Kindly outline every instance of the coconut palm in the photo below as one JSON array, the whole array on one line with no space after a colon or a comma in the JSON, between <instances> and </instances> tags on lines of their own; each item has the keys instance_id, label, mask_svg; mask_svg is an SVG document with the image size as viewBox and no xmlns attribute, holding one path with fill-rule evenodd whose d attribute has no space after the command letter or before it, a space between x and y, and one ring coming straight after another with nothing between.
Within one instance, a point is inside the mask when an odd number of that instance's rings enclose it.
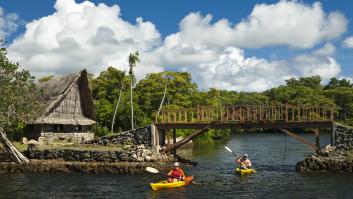
<instances>
[{"instance_id":1,"label":"coconut palm","mask_svg":"<svg viewBox=\"0 0 353 199\"><path fill-rule=\"evenodd\" d=\"M131 129L134 129L134 120L133 103L133 94L132 90L134 82L134 75L133 68L136 67L137 62L139 62L139 54L137 50L135 53L130 53L129 57L128 58L129 66L130 70L129 71L131 83L130 86L130 95L131 113Z\"/></svg>"}]
</instances>

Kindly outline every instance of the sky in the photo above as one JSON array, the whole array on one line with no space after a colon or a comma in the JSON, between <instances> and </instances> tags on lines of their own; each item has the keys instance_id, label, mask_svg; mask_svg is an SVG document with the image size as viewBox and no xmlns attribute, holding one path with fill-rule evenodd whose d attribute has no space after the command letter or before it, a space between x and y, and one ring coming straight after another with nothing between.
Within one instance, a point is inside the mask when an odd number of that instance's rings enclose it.
<instances>
[{"instance_id":1,"label":"sky","mask_svg":"<svg viewBox=\"0 0 353 199\"><path fill-rule=\"evenodd\" d=\"M38 78L49 75L65 75L85 68L91 73L97 75L109 66L128 71L127 57L132 52L139 51L140 61L135 70L138 79L144 78L146 74L168 70L192 73L192 80L197 83L200 89L205 90L212 88L241 91L253 91L260 92L283 84L287 78L320 75L325 83L332 77L353 79L353 28L351 22L353 18L353 1L335 1L329 0L311 1L260 1L202 0L155 0L151 1L129 0L96 0L92 1L70 0L0 0L0 37L5 39L5 46L8 50L8 57Z\"/></svg>"}]
</instances>

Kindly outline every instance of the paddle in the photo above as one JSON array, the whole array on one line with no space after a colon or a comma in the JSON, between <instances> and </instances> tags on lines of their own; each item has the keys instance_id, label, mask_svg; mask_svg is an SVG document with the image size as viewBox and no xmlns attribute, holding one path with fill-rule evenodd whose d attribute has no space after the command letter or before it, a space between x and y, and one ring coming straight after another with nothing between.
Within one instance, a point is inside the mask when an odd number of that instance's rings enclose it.
<instances>
[{"instance_id":1,"label":"paddle","mask_svg":"<svg viewBox=\"0 0 353 199\"><path fill-rule=\"evenodd\" d=\"M146 167L146 171L150 172L151 173L157 173L155 174L159 173L162 174L169 176L167 173L160 172L160 171L152 167Z\"/></svg>"},{"instance_id":2,"label":"paddle","mask_svg":"<svg viewBox=\"0 0 353 199\"><path fill-rule=\"evenodd\" d=\"M150 172L151 173L156 173L157 174L158 173L163 174L168 176L170 176L166 173L161 172L155 168L151 167L146 167L146 171ZM202 184L200 183L199 183L192 181L193 184Z\"/></svg>"},{"instance_id":3,"label":"paddle","mask_svg":"<svg viewBox=\"0 0 353 199\"><path fill-rule=\"evenodd\" d=\"M235 157L238 157L229 147L225 146L224 148L228 151L232 153Z\"/></svg>"}]
</instances>

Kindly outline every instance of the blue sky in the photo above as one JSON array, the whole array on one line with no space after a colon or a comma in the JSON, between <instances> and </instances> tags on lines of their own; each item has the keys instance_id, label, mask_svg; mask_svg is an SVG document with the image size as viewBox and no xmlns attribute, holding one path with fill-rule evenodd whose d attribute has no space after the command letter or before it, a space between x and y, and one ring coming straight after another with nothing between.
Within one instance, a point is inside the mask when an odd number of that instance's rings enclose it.
<instances>
[{"instance_id":1,"label":"blue sky","mask_svg":"<svg viewBox=\"0 0 353 199\"><path fill-rule=\"evenodd\" d=\"M141 67L136 69L139 78L150 72L159 72L164 70L189 71L202 90L212 87L233 90L260 91L282 84L286 78L320 74L326 82L332 76L353 78L353 42L348 42L353 33L351 22L353 18L353 1L299 1L240 1L220 0L216 1L182 0L167 1L163 0L145 1L133 0L111 1L95 0L89 5L80 0L24 0L8 1L0 0L0 6L3 11L0 17L13 26L0 26L9 49L9 56L38 77L49 74L62 75L85 67L96 75L110 64L122 70L126 70L126 57L130 51L138 50L142 55ZM91 18L93 26L82 21L92 16L84 8L89 6L98 19ZM68 19L80 28L75 29L68 23ZM6 16L10 14L17 15L17 20ZM137 17L143 17L142 21L136 22ZM98 38L100 43L92 42ZM227 23L218 23L226 19ZM111 13L107 17L104 13ZM97 4L106 4L102 7ZM24 26L30 24L31 28Z\"/></svg>"}]
</instances>

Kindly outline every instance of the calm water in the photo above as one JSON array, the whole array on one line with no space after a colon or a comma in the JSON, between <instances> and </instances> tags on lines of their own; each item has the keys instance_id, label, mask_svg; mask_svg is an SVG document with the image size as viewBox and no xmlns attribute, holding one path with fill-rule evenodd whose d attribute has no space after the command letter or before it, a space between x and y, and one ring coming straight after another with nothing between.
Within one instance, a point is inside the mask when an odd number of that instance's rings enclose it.
<instances>
[{"instance_id":1,"label":"calm water","mask_svg":"<svg viewBox=\"0 0 353 199\"><path fill-rule=\"evenodd\" d=\"M193 184L185 188L172 190L164 190L153 193L147 184L164 178L160 174L99 175L45 174L22 174L0 175L0 198L120 198L221 198L327 198L353 198L353 174L300 174L295 171L295 164L313 152L310 148L283 134L244 134L231 136L228 140L217 141L216 143L204 145L197 145L192 149L185 149L179 153L189 157L198 162L198 166L190 168L185 168L186 173L194 175L195 180L202 185ZM224 149L225 144L230 147L238 154L248 153L257 171L255 175L246 176L241 178L233 173L234 165L232 155ZM328 136L323 135L321 140L322 144L328 143ZM313 135L301 135L309 139L314 140Z\"/></svg>"}]
</instances>

